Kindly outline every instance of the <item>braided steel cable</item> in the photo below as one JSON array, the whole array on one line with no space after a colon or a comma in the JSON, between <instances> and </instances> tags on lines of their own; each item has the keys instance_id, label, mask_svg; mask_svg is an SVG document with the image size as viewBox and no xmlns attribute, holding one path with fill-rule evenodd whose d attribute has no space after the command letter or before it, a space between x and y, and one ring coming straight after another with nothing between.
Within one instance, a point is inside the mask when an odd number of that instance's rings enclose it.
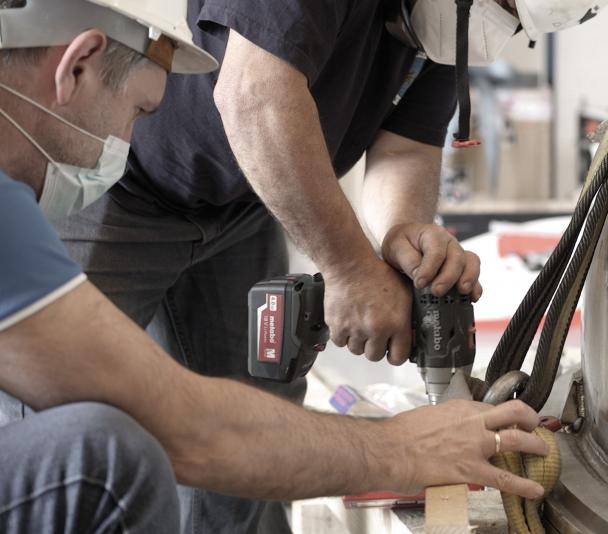
<instances>
[{"instance_id":1,"label":"braided steel cable","mask_svg":"<svg viewBox=\"0 0 608 534\"><path fill-rule=\"evenodd\" d=\"M489 365L486 375L486 381L490 386L498 378L509 371L519 369L533 340L542 318L554 295L571 256L594 199L600 188L608 180L608 154L602 160L588 188L584 190L574 211L571 221L555 249L529 290L516 311L499 342Z\"/></svg>"},{"instance_id":2,"label":"braided steel cable","mask_svg":"<svg viewBox=\"0 0 608 534\"><path fill-rule=\"evenodd\" d=\"M587 276L608 212L608 186L604 183L598 192L593 206L590 212L580 241L572 259L552 301L541 336L532 372L524 390L519 398L538 411L542 408L550 394L559 366L562 352L571 322Z\"/></svg>"}]
</instances>

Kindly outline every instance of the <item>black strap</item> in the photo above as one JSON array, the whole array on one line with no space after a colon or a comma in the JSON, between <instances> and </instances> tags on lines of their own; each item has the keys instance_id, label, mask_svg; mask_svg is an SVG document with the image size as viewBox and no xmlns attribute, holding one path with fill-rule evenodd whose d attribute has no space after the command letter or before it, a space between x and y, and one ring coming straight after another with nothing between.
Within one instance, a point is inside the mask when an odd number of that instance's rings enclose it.
<instances>
[{"instance_id":1,"label":"black strap","mask_svg":"<svg viewBox=\"0 0 608 534\"><path fill-rule=\"evenodd\" d=\"M470 127L471 107L469 87L468 54L469 56L469 21L471 8L473 4L473 0L455 0L457 8L456 52L456 83L459 108L459 129L455 136L456 141L468 141L470 137Z\"/></svg>"}]
</instances>

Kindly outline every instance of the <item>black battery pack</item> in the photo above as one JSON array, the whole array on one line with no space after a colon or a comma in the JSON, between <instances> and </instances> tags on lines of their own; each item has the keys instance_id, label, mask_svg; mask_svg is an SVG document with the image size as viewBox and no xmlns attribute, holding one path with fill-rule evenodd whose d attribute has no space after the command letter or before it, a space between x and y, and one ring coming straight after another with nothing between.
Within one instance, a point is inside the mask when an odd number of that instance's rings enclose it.
<instances>
[{"instance_id":1,"label":"black battery pack","mask_svg":"<svg viewBox=\"0 0 608 534\"><path fill-rule=\"evenodd\" d=\"M321 275L293 274L257 283L250 291L248 296L249 316L249 346L248 369L251 376L280 382L290 382L306 374L314 363L319 352L324 350L329 338L329 330L324 321L324 282Z\"/></svg>"}]
</instances>

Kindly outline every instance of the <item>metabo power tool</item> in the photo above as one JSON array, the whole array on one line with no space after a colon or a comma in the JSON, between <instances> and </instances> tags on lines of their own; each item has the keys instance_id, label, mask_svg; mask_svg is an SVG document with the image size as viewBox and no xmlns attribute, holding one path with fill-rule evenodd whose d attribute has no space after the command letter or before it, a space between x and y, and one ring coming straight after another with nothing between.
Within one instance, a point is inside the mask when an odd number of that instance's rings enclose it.
<instances>
[{"instance_id":1,"label":"metabo power tool","mask_svg":"<svg viewBox=\"0 0 608 534\"><path fill-rule=\"evenodd\" d=\"M414 291L413 314L413 350L409 360L416 363L425 382L427 394L431 404L437 404L456 371L461 370L466 376L470 376L475 357L476 347L476 332L473 307L470 296L460 294L455 287L443 296L439 297L432 294L430 287Z\"/></svg>"},{"instance_id":2,"label":"metabo power tool","mask_svg":"<svg viewBox=\"0 0 608 534\"><path fill-rule=\"evenodd\" d=\"M321 275L294 274L257 283L249 292L249 372L252 376L281 382L290 382L305 375L313 365L319 352L324 350L329 338L329 330L324 321L323 303L324 297L324 282ZM427 393L431 403L435 404L448 385L454 373L461 368L465 374L470 375L475 355L475 326L473 308L470 297L461 294L454 288L442 297L435 297L429 288L414 290L413 323L414 348L410 360L417 363L426 385Z\"/></svg>"}]
</instances>

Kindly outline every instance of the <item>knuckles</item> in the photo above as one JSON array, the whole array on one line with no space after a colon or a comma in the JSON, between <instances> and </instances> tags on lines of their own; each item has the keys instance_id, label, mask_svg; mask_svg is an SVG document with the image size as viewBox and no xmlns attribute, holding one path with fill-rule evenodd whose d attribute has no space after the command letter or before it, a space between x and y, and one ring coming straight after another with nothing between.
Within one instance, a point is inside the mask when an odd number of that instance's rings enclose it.
<instances>
[{"instance_id":1,"label":"knuckles","mask_svg":"<svg viewBox=\"0 0 608 534\"><path fill-rule=\"evenodd\" d=\"M514 419L518 421L532 415L536 417L536 413L527 405L523 401L519 400L513 400L508 403L510 412Z\"/></svg>"},{"instance_id":2,"label":"knuckles","mask_svg":"<svg viewBox=\"0 0 608 534\"><path fill-rule=\"evenodd\" d=\"M472 261L477 264L478 264L482 263L478 255L470 251L463 251L465 258L466 256L467 261Z\"/></svg>"},{"instance_id":3,"label":"knuckles","mask_svg":"<svg viewBox=\"0 0 608 534\"><path fill-rule=\"evenodd\" d=\"M500 435L503 440L508 448L516 451L520 451L523 445L523 437L520 431L512 429L501 430Z\"/></svg>"},{"instance_id":4,"label":"knuckles","mask_svg":"<svg viewBox=\"0 0 608 534\"><path fill-rule=\"evenodd\" d=\"M374 353L367 353L365 354L366 358L370 361L375 362L381 361L384 357L385 353L376 352Z\"/></svg>"},{"instance_id":5,"label":"knuckles","mask_svg":"<svg viewBox=\"0 0 608 534\"><path fill-rule=\"evenodd\" d=\"M498 470L496 477L496 488L497 488L503 491L508 491L511 487L513 483L514 479L514 475L508 471Z\"/></svg>"}]
</instances>

